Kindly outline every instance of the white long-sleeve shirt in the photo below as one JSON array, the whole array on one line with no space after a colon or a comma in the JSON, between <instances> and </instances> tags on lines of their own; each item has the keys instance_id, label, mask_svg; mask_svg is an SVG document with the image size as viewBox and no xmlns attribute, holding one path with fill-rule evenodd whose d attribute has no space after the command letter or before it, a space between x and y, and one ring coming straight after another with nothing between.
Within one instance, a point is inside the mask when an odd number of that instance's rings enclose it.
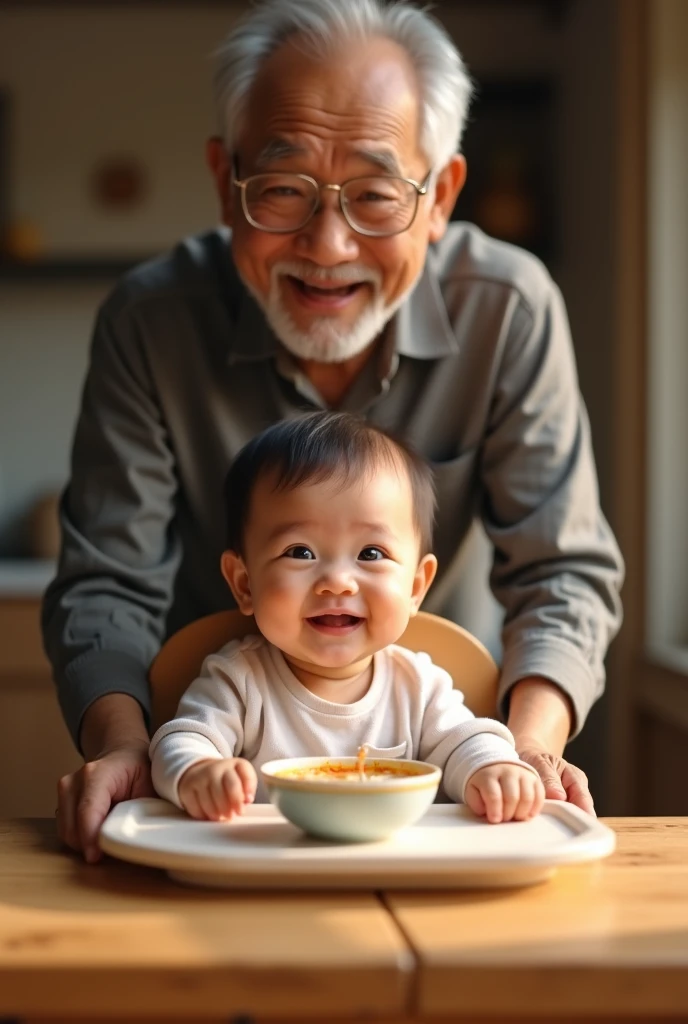
<instances>
[{"instance_id":1,"label":"white long-sleeve shirt","mask_svg":"<svg viewBox=\"0 0 688 1024\"><path fill-rule=\"evenodd\" d=\"M364 696L352 704L339 704L320 698L304 687L290 670L280 650L258 635L230 642L221 651L206 658L200 676L189 687L180 701L176 717L156 731L150 746L153 783L159 795L179 806L178 785L183 773L199 760L241 757L251 761L259 776L256 802L266 802L267 794L259 774L260 766L273 759L302 756L353 756L365 742L372 756L420 759L443 769L442 794L455 802L463 801L467 781L476 770L491 763L519 762L511 732L496 720L474 717L463 702L463 693L453 688L451 677L425 654L392 645L375 654L372 683Z\"/></svg>"}]
</instances>

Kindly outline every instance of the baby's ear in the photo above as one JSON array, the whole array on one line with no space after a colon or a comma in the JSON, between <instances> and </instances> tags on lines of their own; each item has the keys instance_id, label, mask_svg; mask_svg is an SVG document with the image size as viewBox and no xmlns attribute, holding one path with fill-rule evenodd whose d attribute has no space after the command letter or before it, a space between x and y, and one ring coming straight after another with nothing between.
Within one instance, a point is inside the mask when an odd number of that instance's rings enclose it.
<instances>
[{"instance_id":1,"label":"baby's ear","mask_svg":"<svg viewBox=\"0 0 688 1024\"><path fill-rule=\"evenodd\" d=\"M436 557L429 553L421 558L415 573L411 597L411 615L413 616L417 613L428 590L436 574L438 564Z\"/></svg>"},{"instance_id":2,"label":"baby's ear","mask_svg":"<svg viewBox=\"0 0 688 1024\"><path fill-rule=\"evenodd\" d=\"M248 574L242 558L239 554L231 550L225 550L221 557L221 571L234 597L240 611L245 615L253 615L253 607Z\"/></svg>"}]
</instances>

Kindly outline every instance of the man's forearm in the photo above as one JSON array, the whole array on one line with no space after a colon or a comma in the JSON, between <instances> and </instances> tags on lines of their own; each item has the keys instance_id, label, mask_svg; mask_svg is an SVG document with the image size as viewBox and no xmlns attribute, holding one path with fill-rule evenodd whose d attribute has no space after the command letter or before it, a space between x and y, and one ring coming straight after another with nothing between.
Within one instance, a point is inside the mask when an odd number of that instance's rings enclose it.
<instances>
[{"instance_id":1,"label":"man's forearm","mask_svg":"<svg viewBox=\"0 0 688 1024\"><path fill-rule=\"evenodd\" d=\"M514 736L517 750L533 747L541 748L557 756L561 755L570 734L573 720L572 707L568 697L554 684L548 680L540 677L533 677L519 680L511 690L507 725Z\"/></svg>"},{"instance_id":2,"label":"man's forearm","mask_svg":"<svg viewBox=\"0 0 688 1024\"><path fill-rule=\"evenodd\" d=\"M115 748L125 747L148 746L149 738L141 706L133 697L122 693L110 693L93 702L84 714L80 732L80 745L86 761L95 760L104 753Z\"/></svg>"}]
</instances>

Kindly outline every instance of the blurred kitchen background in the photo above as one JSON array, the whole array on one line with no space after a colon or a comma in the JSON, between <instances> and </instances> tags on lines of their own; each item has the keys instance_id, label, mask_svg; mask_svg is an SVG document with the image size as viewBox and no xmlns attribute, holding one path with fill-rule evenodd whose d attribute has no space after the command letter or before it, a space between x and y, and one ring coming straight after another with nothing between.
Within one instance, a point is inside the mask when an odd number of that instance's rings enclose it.
<instances>
[{"instance_id":1,"label":"blurred kitchen background","mask_svg":"<svg viewBox=\"0 0 688 1024\"><path fill-rule=\"evenodd\" d=\"M433 9L458 44L479 89L465 138L470 178L455 215L535 252L547 263L567 301L582 386L592 424L603 505L627 558L626 622L609 658L609 689L567 755L587 771L600 813L688 813L684 781L688 764L688 418L684 396L688 379L688 189L688 4L683 0L440 0ZM238 2L38 2L0 2L0 774L13 785L0 787L0 813L52 814L55 778L78 762L59 719L36 629L40 593L52 573L56 546L54 502L67 477L69 449L96 308L123 270L216 221L217 212L203 157L204 140L214 129L210 85L212 52L245 5Z\"/></svg>"}]
</instances>

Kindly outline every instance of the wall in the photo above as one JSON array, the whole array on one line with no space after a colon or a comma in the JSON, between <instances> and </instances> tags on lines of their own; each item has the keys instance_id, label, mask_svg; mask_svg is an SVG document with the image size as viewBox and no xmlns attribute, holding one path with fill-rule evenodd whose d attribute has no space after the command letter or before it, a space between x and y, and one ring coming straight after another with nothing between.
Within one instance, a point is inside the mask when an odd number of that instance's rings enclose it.
<instances>
[{"instance_id":1,"label":"wall","mask_svg":"<svg viewBox=\"0 0 688 1024\"><path fill-rule=\"evenodd\" d=\"M0 285L0 555L21 553L27 541L21 520L33 501L38 500L43 492L61 487L67 475L69 441L87 359L87 351L93 311L110 285L103 284Z\"/></svg>"},{"instance_id":2,"label":"wall","mask_svg":"<svg viewBox=\"0 0 688 1024\"><path fill-rule=\"evenodd\" d=\"M612 451L614 424L616 383L613 366L616 263L614 213L618 177L615 81L617 74L617 12L615 3L586 0L571 4L561 54L562 107L561 114L562 233L565 256L558 279L567 303L577 359L581 388L589 412L603 508L609 516L615 485L615 464ZM607 799L608 736L615 726L609 714L610 702L608 693L594 706L582 734L567 749L567 756L587 773L599 813L614 813ZM624 680L609 678L609 688L625 684Z\"/></svg>"},{"instance_id":3,"label":"wall","mask_svg":"<svg viewBox=\"0 0 688 1024\"><path fill-rule=\"evenodd\" d=\"M688 206L684 171L688 157L688 7L680 0L655 0L645 9L647 72L646 174L646 262L642 267L646 306L646 347L641 353L645 375L643 420L645 451L640 470L644 514L637 557L646 582L647 600L639 610L631 700L637 748L644 753L638 769L636 813L685 814L688 808L685 780L688 772L688 610L686 510L688 506L688 463L685 457L685 439L688 434L688 409L685 396L688 368L686 279L688 267Z\"/></svg>"},{"instance_id":4,"label":"wall","mask_svg":"<svg viewBox=\"0 0 688 1024\"><path fill-rule=\"evenodd\" d=\"M203 144L214 123L210 97L210 53L233 20L227 8L148 8L143 4L127 11L115 5L71 7L10 9L0 12L0 66L11 91L13 104L11 166L14 189L13 205L18 216L27 216L39 225L46 251L102 253L106 236L106 255L163 249L182 234L203 228L214 218L214 201L203 168ZM148 201L128 214L105 215L89 197L89 171L102 155L135 153L144 163L151 183Z\"/></svg>"},{"instance_id":5,"label":"wall","mask_svg":"<svg viewBox=\"0 0 688 1024\"><path fill-rule=\"evenodd\" d=\"M649 166L649 328L651 343L649 351L648 496L648 642L654 654L680 657L683 672L688 673L688 532L685 525L688 506L688 466L685 457L676 459L677 445L683 446L688 430L685 390L688 379L688 293L686 289L686 270L688 266L688 195L685 172L688 154L688 5L677 0L659 0L653 7L651 64Z\"/></svg>"},{"instance_id":6,"label":"wall","mask_svg":"<svg viewBox=\"0 0 688 1024\"><path fill-rule=\"evenodd\" d=\"M39 228L43 255L112 255L162 250L185 234L212 225L216 216L213 193L204 167L203 145L214 123L210 94L209 54L232 22L233 6L160 9L139 5L136 10L106 6L100 10L68 5L53 11L41 6L0 8L0 86L9 89L11 110L9 164L14 214ZM94 310L115 279L88 284L78 279L47 283L9 283L0 277L0 555L24 553L23 515L43 490L61 486L67 475L68 451L85 365ZM89 171L100 156L133 152L142 158L150 177L149 200L128 215L108 215L100 211L89 195Z\"/></svg>"}]
</instances>

